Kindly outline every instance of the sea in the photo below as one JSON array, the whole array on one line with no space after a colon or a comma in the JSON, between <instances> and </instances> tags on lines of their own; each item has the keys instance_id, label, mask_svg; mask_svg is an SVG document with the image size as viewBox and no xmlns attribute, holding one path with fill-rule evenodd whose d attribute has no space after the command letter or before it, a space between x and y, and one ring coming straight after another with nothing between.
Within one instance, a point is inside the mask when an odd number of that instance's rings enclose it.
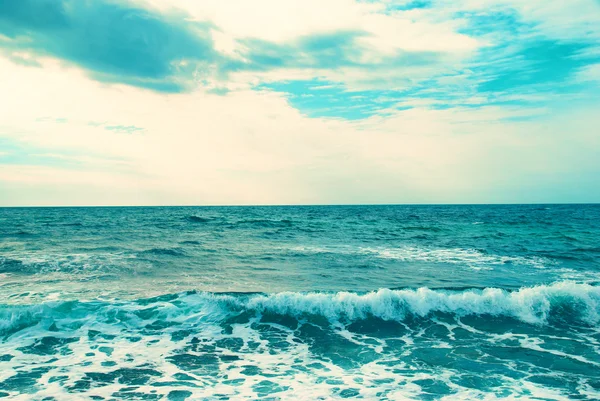
<instances>
[{"instance_id":1,"label":"sea","mask_svg":"<svg viewBox=\"0 0 600 401\"><path fill-rule=\"evenodd\" d=\"M600 205L380 205L370 206L159 207L0 208L0 397L17 400L262 400L600 400Z\"/></svg>"}]
</instances>

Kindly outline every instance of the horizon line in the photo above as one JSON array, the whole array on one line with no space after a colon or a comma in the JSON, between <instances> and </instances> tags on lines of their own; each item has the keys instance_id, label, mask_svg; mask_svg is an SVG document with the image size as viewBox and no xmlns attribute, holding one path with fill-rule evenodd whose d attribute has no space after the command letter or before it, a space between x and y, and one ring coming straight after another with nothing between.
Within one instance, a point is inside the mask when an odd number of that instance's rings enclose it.
<instances>
[{"instance_id":1,"label":"horizon line","mask_svg":"<svg viewBox=\"0 0 600 401\"><path fill-rule=\"evenodd\" d=\"M208 204L204 205L192 204L176 204L154 205L0 205L0 209L19 208L153 208L186 207L216 208L221 207L317 207L362 206L542 206L547 205L556 206L569 205L573 206L578 205L600 205L600 202L542 202L520 203L516 202L512 203L485 203L480 203L357 203L305 204Z\"/></svg>"}]
</instances>

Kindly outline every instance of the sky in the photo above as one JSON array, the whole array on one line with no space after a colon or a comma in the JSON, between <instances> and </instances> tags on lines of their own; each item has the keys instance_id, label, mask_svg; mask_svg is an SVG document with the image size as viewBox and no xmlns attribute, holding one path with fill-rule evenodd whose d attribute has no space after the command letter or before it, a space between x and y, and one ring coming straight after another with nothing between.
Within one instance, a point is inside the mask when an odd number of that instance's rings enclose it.
<instances>
[{"instance_id":1,"label":"sky","mask_svg":"<svg viewBox=\"0 0 600 401\"><path fill-rule=\"evenodd\" d=\"M600 0L403 0L399 1L345 0L0 0L0 206L56 205L184 205L446 203L569 203L600 202Z\"/></svg>"}]
</instances>

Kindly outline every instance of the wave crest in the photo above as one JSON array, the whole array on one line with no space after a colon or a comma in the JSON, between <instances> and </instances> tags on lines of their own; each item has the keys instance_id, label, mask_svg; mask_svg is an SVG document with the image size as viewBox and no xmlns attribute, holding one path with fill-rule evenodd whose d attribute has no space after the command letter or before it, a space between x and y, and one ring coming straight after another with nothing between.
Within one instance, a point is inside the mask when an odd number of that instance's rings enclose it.
<instances>
[{"instance_id":1,"label":"wave crest","mask_svg":"<svg viewBox=\"0 0 600 401\"><path fill-rule=\"evenodd\" d=\"M77 301L49 302L42 305L18 306L0 305L0 333L14 332L45 319L70 319L74 318L101 322L111 320L118 313L122 324L138 324L142 321L160 320L164 322L201 321L208 319L213 322L225 322L230 318L242 313L286 315L296 319L303 319L315 315L326 319L333 324L347 324L355 321L375 318L390 321L405 321L411 317L430 318L441 313L457 316L493 316L517 319L526 323L540 325L551 323L597 325L600 321L600 287L572 282L560 282L555 284L524 288L512 292L497 288L462 290L434 290L426 288L397 290L385 289L363 294L346 292L330 293L302 293L286 292L274 294L208 293L204 292L173 294L134 301Z\"/></svg>"},{"instance_id":2,"label":"wave crest","mask_svg":"<svg viewBox=\"0 0 600 401\"><path fill-rule=\"evenodd\" d=\"M540 324L546 323L552 314L565 309L577 314L576 318L590 324L594 324L600 321L600 287L569 282L562 282L547 286L540 286L525 288L512 292L496 288L489 288L481 290L447 291L424 288L413 290L393 290L385 289L365 294L342 292L334 294L314 293L305 294L297 293L283 293L253 297L248 300L246 308L291 315L312 314L321 315L331 320L351 320L364 319L372 316L386 320L404 320L408 314L423 317L438 312L461 316L472 315L488 315L512 317L528 323Z\"/></svg>"}]
</instances>

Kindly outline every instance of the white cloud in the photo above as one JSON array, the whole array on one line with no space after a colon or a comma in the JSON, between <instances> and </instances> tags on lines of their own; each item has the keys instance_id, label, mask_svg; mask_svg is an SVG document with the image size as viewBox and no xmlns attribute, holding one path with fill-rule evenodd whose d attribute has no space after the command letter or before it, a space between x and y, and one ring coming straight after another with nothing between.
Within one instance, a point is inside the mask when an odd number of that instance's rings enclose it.
<instances>
[{"instance_id":1,"label":"white cloud","mask_svg":"<svg viewBox=\"0 0 600 401\"><path fill-rule=\"evenodd\" d=\"M389 88L402 89L425 78L455 70L479 48L487 43L457 32L459 24L451 19L441 20L416 19L411 13L388 13L384 3L368 2L352 0L331 0L324 2L317 0L260 0L254 1L236 0L224 2L220 0L207 0L200 2L192 0L148 0L141 3L164 12L181 10L197 21L208 21L216 26L212 31L216 49L228 56L242 60L249 49L239 42L251 38L282 44L289 44L300 38L312 35L324 35L339 32L359 32L364 34L356 39L356 46L361 48L360 59L356 61L370 67L310 68L299 69L287 67L261 72L241 72L230 74L225 81L217 81L212 84L232 89L247 88L253 84L266 81L319 78L343 83L352 90ZM427 65L389 64L389 59L406 52L439 53L440 59Z\"/></svg>"},{"instance_id":2,"label":"white cloud","mask_svg":"<svg viewBox=\"0 0 600 401\"><path fill-rule=\"evenodd\" d=\"M455 31L456 24L451 21L425 22L414 20L410 15L401 13L390 14L385 12L385 3L363 2L352 0L329 0L325 2L316 0L258 0L254 1L234 0L225 2L218 0L205 0L201 2L190 0L147 0L148 4L163 11L175 9L183 10L196 20L213 22L221 32L218 43L223 43L227 36L229 40L249 38L256 38L278 43L288 42L306 35L344 31L364 31L369 35L363 42L382 52L389 53L398 50L415 51L465 52L478 48L478 41Z\"/></svg>"},{"instance_id":3,"label":"white cloud","mask_svg":"<svg viewBox=\"0 0 600 401\"><path fill-rule=\"evenodd\" d=\"M530 38L540 38L593 43L600 39L600 4L593 0L577 0L570 2L536 0L527 2L516 0L472 0L435 2L434 6L409 10L393 10L390 5L407 3L391 1L378 2L349 0L334 0L323 2L316 0L259 0L251 2L240 0L229 1L207 0L200 2L193 0L146 0L145 4L163 11L180 9L196 20L209 21L215 25L213 36L217 49L231 57L243 58L244 47L238 40L256 38L276 43L290 43L302 36L347 31L365 32L365 36L358 37L355 43L363 49L360 62L368 64L369 68L341 66L337 68L313 69L282 68L263 72L242 72L231 74L225 82L214 81L213 85L234 89L247 88L259 82L315 78L342 83L351 90L386 89L402 90L430 78L439 78L445 75L460 76L472 60L477 50L487 46ZM497 12L514 13L520 26L516 37L505 31L497 31L494 25L479 27L490 31L488 35L472 37L460 32L469 27L468 14L473 13L492 16ZM434 52L440 54L440 59L427 65L385 64L386 60L404 52Z\"/></svg>"},{"instance_id":4,"label":"white cloud","mask_svg":"<svg viewBox=\"0 0 600 401\"><path fill-rule=\"evenodd\" d=\"M381 10L381 6L376 4L359 3L352 0L332 0L325 2L321 2L314 0L292 0L284 2L273 0L258 0L250 2L242 0L235 0L224 2L217 0L207 0L200 2L192 0L179 0L174 2L167 0L148 0L147 3L164 11L175 9L181 9L197 20L213 22L221 30L235 38L245 38L252 37L277 42L291 40L300 36L316 32L326 32L338 30L350 30L357 26L364 15Z\"/></svg>"},{"instance_id":5,"label":"white cloud","mask_svg":"<svg viewBox=\"0 0 600 401\"><path fill-rule=\"evenodd\" d=\"M582 83L600 83L600 63L592 64L588 65L583 68L577 73L576 80Z\"/></svg>"}]
</instances>

